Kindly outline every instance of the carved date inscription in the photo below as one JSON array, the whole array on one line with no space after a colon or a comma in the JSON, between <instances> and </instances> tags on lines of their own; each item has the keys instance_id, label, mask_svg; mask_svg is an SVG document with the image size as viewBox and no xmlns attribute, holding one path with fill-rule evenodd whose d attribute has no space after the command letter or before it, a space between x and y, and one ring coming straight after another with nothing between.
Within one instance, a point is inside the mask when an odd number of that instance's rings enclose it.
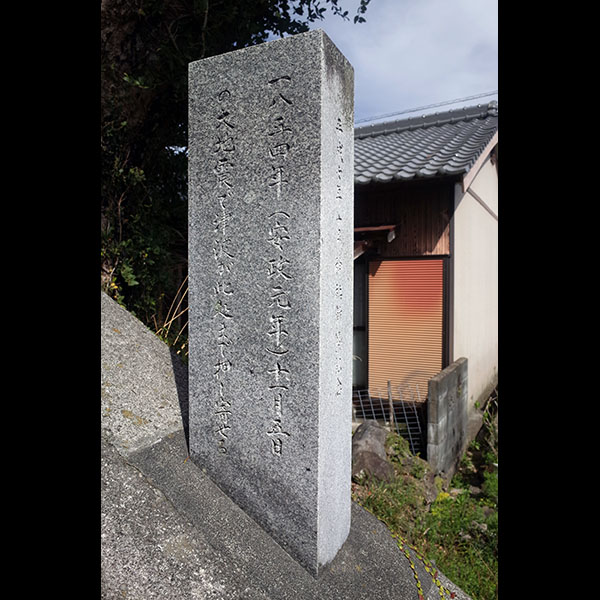
<instances>
[{"instance_id":1,"label":"carved date inscription","mask_svg":"<svg viewBox=\"0 0 600 600\"><path fill-rule=\"evenodd\" d=\"M290 343L291 334L290 325L293 312L290 283L294 278L294 260L287 249L293 238L293 217L284 191L289 183L290 165L294 151L294 132L292 124L294 105L293 82L291 76L284 74L272 78L267 81L268 96L266 105L267 123L265 139L266 147L267 174L264 191L268 196L270 206L276 208L265 215L265 238L266 246L265 274L269 320L266 324L264 348L268 362L271 366L267 371L269 378L267 396L270 406L269 425L266 432L270 439L272 456L279 457L283 455L285 442L292 434L285 429L284 407L289 395L293 379Z\"/></svg>"}]
</instances>

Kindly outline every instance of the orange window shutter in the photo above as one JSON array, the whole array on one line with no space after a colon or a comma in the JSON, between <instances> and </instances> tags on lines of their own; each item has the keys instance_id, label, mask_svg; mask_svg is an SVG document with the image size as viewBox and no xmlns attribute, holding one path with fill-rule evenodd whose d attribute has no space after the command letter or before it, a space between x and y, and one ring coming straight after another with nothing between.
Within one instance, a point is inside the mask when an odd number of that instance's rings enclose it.
<instances>
[{"instance_id":1,"label":"orange window shutter","mask_svg":"<svg viewBox=\"0 0 600 600\"><path fill-rule=\"evenodd\" d=\"M443 259L421 259L417 260L393 260L373 261L369 263L368 314L368 383L371 393L381 393L384 398L387 394L387 385L390 380L395 395L399 387L404 398L419 400L416 390L418 385L420 400L425 401L427 394L427 381L442 370L443 302Z\"/></svg>"}]
</instances>

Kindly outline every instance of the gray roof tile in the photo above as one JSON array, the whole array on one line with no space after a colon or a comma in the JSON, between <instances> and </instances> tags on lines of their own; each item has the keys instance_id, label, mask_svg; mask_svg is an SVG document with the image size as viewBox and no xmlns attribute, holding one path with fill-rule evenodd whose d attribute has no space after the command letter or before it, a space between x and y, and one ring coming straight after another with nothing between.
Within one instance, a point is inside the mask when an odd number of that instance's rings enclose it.
<instances>
[{"instance_id":1,"label":"gray roof tile","mask_svg":"<svg viewBox=\"0 0 600 600\"><path fill-rule=\"evenodd\" d=\"M452 110L445 112L355 128L355 165L354 180L356 184L363 185L373 182L389 182L395 180L407 180L467 173L498 129L498 106L496 101L484 106L480 105Z\"/></svg>"}]
</instances>

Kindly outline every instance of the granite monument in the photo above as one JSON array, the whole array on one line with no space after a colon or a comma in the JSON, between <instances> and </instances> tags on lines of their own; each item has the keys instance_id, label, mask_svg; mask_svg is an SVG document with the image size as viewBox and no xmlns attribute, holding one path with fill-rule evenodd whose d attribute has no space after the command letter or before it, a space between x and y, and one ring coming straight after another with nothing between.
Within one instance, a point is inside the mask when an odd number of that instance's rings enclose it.
<instances>
[{"instance_id":1,"label":"granite monument","mask_svg":"<svg viewBox=\"0 0 600 600\"><path fill-rule=\"evenodd\" d=\"M316 30L197 61L189 64L189 406L190 455L193 461L292 556L314 576L335 557L350 530L353 247L353 68L324 32Z\"/></svg>"}]
</instances>

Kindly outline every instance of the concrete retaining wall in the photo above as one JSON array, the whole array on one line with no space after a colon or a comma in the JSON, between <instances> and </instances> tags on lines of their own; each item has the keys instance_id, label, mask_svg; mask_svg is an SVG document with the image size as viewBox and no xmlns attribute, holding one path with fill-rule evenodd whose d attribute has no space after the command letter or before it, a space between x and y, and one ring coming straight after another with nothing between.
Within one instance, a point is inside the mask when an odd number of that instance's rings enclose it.
<instances>
[{"instance_id":1,"label":"concrete retaining wall","mask_svg":"<svg viewBox=\"0 0 600 600\"><path fill-rule=\"evenodd\" d=\"M468 361L464 357L458 359L430 380L428 386L427 421L427 459L433 470L438 474L442 474L446 477L451 477L455 470L467 443L468 411Z\"/></svg>"}]
</instances>

